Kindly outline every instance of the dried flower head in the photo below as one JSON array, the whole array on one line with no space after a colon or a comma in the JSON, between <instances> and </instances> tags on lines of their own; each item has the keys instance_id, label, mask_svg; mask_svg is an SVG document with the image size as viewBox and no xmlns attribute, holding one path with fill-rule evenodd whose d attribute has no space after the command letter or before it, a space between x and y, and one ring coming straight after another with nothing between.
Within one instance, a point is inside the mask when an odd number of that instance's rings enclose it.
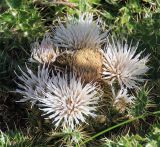
<instances>
[{"instance_id":1,"label":"dried flower head","mask_svg":"<svg viewBox=\"0 0 160 147\"><path fill-rule=\"evenodd\" d=\"M73 56L74 52L66 50L67 51L64 51L57 57L56 62L58 65L59 66L65 67L69 67L71 65L73 58Z\"/></svg>"},{"instance_id":2,"label":"dried flower head","mask_svg":"<svg viewBox=\"0 0 160 147\"><path fill-rule=\"evenodd\" d=\"M140 77L140 76L144 75L147 72L148 68L146 65L149 56L142 58L141 57L142 52L136 54L136 49L137 51L138 43L136 46L132 46L132 44L128 45L124 40L120 41L113 38L110 38L113 40L109 41L108 42L108 46L102 51L104 56L104 60L103 77L106 80L110 81L111 83L116 80L118 81L121 87L135 88L138 86L139 82L143 82L145 80Z\"/></svg>"},{"instance_id":3,"label":"dried flower head","mask_svg":"<svg viewBox=\"0 0 160 147\"><path fill-rule=\"evenodd\" d=\"M85 122L85 118L86 116L90 116L94 117L95 116L96 106L101 95L99 95L97 88L98 87L94 84L89 83L84 85L85 84L81 83L81 79L80 78L76 78L75 74L71 74L69 75L66 73L62 74L58 73L47 83L49 92L44 92L45 98L39 98L39 99L41 103L39 106L44 113L46 114L43 114L48 116L48 118L52 119L55 124L56 127L60 126L60 125L69 127L73 129L77 125L81 122Z\"/></svg>"},{"instance_id":4,"label":"dried flower head","mask_svg":"<svg viewBox=\"0 0 160 147\"><path fill-rule=\"evenodd\" d=\"M67 22L66 26L60 23L60 27L59 25L55 30L54 39L54 43L56 46L65 48L74 49L93 48L93 49L98 48L99 48L102 42L104 42L104 38L106 37L107 33L101 33L98 25L100 22L98 19L97 22L94 22L93 19L93 15L91 14L86 13L81 15L77 21L75 18Z\"/></svg>"},{"instance_id":5,"label":"dried flower head","mask_svg":"<svg viewBox=\"0 0 160 147\"><path fill-rule=\"evenodd\" d=\"M19 76L17 75L20 82L18 83L19 89L16 89L16 92L20 93L24 96L23 97L19 102L23 102L30 101L32 104L33 105L38 101L37 96L40 97L44 98L44 96L42 92L46 91L47 84L46 83L50 80L49 73L49 69L44 66L43 65L42 70L39 65L38 68L37 75L33 73L31 69L29 69L26 65L27 71L26 73L20 68L22 75L23 76Z\"/></svg>"},{"instance_id":6,"label":"dried flower head","mask_svg":"<svg viewBox=\"0 0 160 147\"><path fill-rule=\"evenodd\" d=\"M38 61L40 63L49 63L54 62L59 54L58 47L56 50L53 45L53 41L51 39L49 34L46 34L43 39L41 43L39 45L39 42L35 42L32 47L32 51L30 61Z\"/></svg>"},{"instance_id":7,"label":"dried flower head","mask_svg":"<svg viewBox=\"0 0 160 147\"><path fill-rule=\"evenodd\" d=\"M124 112L128 106L134 103L135 97L134 96L130 96L128 93L127 89L120 89L117 95L114 100L114 105L119 111Z\"/></svg>"},{"instance_id":8,"label":"dried flower head","mask_svg":"<svg viewBox=\"0 0 160 147\"><path fill-rule=\"evenodd\" d=\"M73 57L73 61L72 66L74 70L77 74L79 77L80 75L82 79L86 82L96 81L100 79L101 79L101 75L102 69L103 59L102 55L98 50L94 50L86 48L85 49L79 50L74 53Z\"/></svg>"}]
</instances>

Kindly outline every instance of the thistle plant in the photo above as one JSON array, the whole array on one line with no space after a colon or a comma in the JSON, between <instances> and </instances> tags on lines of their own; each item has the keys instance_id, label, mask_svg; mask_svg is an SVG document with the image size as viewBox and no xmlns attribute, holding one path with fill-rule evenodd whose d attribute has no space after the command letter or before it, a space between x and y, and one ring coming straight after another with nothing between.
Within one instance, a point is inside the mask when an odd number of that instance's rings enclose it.
<instances>
[{"instance_id":1,"label":"thistle plant","mask_svg":"<svg viewBox=\"0 0 160 147\"><path fill-rule=\"evenodd\" d=\"M111 37L111 42L109 39L106 48L102 51L104 56L104 60L103 77L104 79L109 81L111 83L115 82L113 81L118 81L118 82L121 87L134 88L138 87L139 82L143 82L145 80L140 77L141 76L142 76L147 72L148 68L146 65L146 64L148 61L149 56L148 55L143 58L141 56L143 52L136 54L136 51L138 47L138 43L137 42L136 46L132 46L132 44L128 44L125 40L118 40L115 38Z\"/></svg>"},{"instance_id":2,"label":"thistle plant","mask_svg":"<svg viewBox=\"0 0 160 147\"><path fill-rule=\"evenodd\" d=\"M120 89L116 97L115 96L114 105L120 112L124 112L128 106L132 105L133 103L134 105L135 97L133 96L128 94L127 91L128 93L127 89Z\"/></svg>"},{"instance_id":3,"label":"thistle plant","mask_svg":"<svg viewBox=\"0 0 160 147\"><path fill-rule=\"evenodd\" d=\"M71 146L72 146L76 144L78 145L84 141L86 139L90 137L88 136L87 132L85 132L83 127L77 127L79 128L75 128L75 130L73 130L69 128L65 128L61 131L64 133L63 141L64 143L62 144L66 144L68 147Z\"/></svg>"},{"instance_id":4,"label":"thistle plant","mask_svg":"<svg viewBox=\"0 0 160 147\"><path fill-rule=\"evenodd\" d=\"M65 26L60 22L59 26L55 29L53 41L54 41L55 46L76 50L80 49L89 48L95 49L100 48L101 44L104 43L105 39L106 39L107 33L101 33L100 26L100 19L99 19L95 21L93 19L93 14L85 13L80 15L78 20L75 18L71 18L71 19L67 21L66 26Z\"/></svg>"},{"instance_id":5,"label":"thistle plant","mask_svg":"<svg viewBox=\"0 0 160 147\"><path fill-rule=\"evenodd\" d=\"M87 84L82 83L80 78L77 79L75 74L59 73L58 71L55 75L53 72L51 73L52 77L49 76L48 68L44 69L44 65L41 71L39 68L37 76L33 74L31 70L27 68L28 72L29 74L30 72L30 77L26 74L23 71L23 77L19 76L19 80L23 81L24 85L18 84L19 86L22 90L17 89L17 92L24 94L24 98L20 100L20 102L31 101L33 105L34 104L39 101L38 105L42 111L44 111L46 116L47 114L50 119L52 119L55 124L57 128L63 120L62 126L67 126L73 129L75 125L80 123L81 122L85 122L85 117L83 116L95 116L94 110L95 111L96 110L96 106L98 103L99 98L101 95L96 84L89 83Z\"/></svg>"},{"instance_id":6,"label":"thistle plant","mask_svg":"<svg viewBox=\"0 0 160 147\"><path fill-rule=\"evenodd\" d=\"M96 115L95 113L97 105L101 95L96 85L91 83L85 84L82 83L80 78L76 79L76 75L72 74L68 75L69 74L65 74L61 76L59 72L57 75L53 75L53 77L47 84L47 86L48 92L42 91L45 96L45 98L37 98L40 102L39 107L43 107L40 109L45 112L45 115L48 115L49 118L52 119L55 124L56 127L60 126L60 125L63 120L62 126L66 126L70 128L74 129L76 125L78 125L82 122L86 122L85 117L86 116L90 116L95 117Z\"/></svg>"},{"instance_id":7,"label":"thistle plant","mask_svg":"<svg viewBox=\"0 0 160 147\"><path fill-rule=\"evenodd\" d=\"M78 19L74 18L71 19L67 21L66 25L60 24L61 25L55 28L53 40L55 45L56 46L60 48L66 48L74 51L73 56L73 60L70 65L73 70L79 75L81 75L82 79L87 82L99 80L101 76L102 68L102 56L100 52L100 48L104 43L106 39L108 33L107 31L103 33L101 29L100 28L100 23L102 22L98 18L95 22L93 19L93 14L85 13L81 15L80 15Z\"/></svg>"},{"instance_id":8,"label":"thistle plant","mask_svg":"<svg viewBox=\"0 0 160 147\"><path fill-rule=\"evenodd\" d=\"M143 87L137 91L136 90L135 101L130 110L129 113L131 115L134 117L141 115L146 113L148 108L151 107L153 107L154 106L152 101L149 97L150 89L147 89L145 86Z\"/></svg>"},{"instance_id":9,"label":"thistle plant","mask_svg":"<svg viewBox=\"0 0 160 147\"><path fill-rule=\"evenodd\" d=\"M22 74L23 75L19 76L17 75L20 82L18 84L19 88L16 90L17 92L22 94L23 96L23 98L18 102L23 102L30 101L32 104L33 105L38 101L37 96L40 95L41 95L42 98L44 98L44 96L43 92L48 89L46 89L47 85L47 83L50 79L49 74L49 69L43 65L43 67L38 66L38 69L37 74L34 74L31 69L30 69L26 66L27 71L26 73L20 69Z\"/></svg>"},{"instance_id":10,"label":"thistle plant","mask_svg":"<svg viewBox=\"0 0 160 147\"><path fill-rule=\"evenodd\" d=\"M59 54L58 48L55 48L51 39L51 36L48 34L46 34L43 39L41 43L39 45L39 42L35 42L32 46L32 52L31 56L30 61L38 61L38 62L43 64L44 63L49 63L54 62Z\"/></svg>"},{"instance_id":11,"label":"thistle plant","mask_svg":"<svg viewBox=\"0 0 160 147\"><path fill-rule=\"evenodd\" d=\"M90 125L90 118L95 119L95 116L100 114L98 107L101 107L99 102L104 98L104 89L112 92L110 96L113 98L113 106L121 112L125 112L135 101L136 97L131 95L141 82L146 81L142 78L149 68L145 65L149 61L149 56L142 57L143 52L137 53L138 43L134 47L132 44L128 45L128 43L123 40L118 40L107 35L107 31L101 33L100 29L99 20L94 21L92 14L85 13L85 14L80 15L79 19L72 18L72 20L67 20L66 25L64 25L60 22L59 26L54 30L52 38L46 35L45 36L40 44L38 42L34 43L32 50L31 58L37 61L39 65L37 73L27 67L27 72L21 71L23 76L18 76L19 81L17 92L21 93L23 97L20 102L30 101L33 105L37 105L47 119L51 119L56 129L69 130L73 133L68 134L75 134L74 129L84 124ZM57 66L61 66L59 61L57 65L57 60L60 60L61 53L55 49L58 48L62 50L67 49L65 53L65 57L63 53L63 59L67 60L69 55L71 61L66 63L65 67L61 71L53 67ZM75 142L78 143L78 141L73 140L74 136L71 136L69 143ZM108 88L101 88L106 87Z\"/></svg>"}]
</instances>

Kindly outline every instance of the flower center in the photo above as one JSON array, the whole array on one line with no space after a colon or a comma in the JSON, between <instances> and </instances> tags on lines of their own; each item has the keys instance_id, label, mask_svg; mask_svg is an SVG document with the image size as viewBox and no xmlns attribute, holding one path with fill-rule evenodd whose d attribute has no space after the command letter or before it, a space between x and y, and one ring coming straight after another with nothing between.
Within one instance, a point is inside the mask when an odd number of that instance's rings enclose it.
<instances>
[{"instance_id":1,"label":"flower center","mask_svg":"<svg viewBox=\"0 0 160 147\"><path fill-rule=\"evenodd\" d=\"M72 98L68 98L66 101L66 105L68 110L67 109L68 112L66 113L71 114L74 110L75 106L74 102Z\"/></svg>"}]
</instances>

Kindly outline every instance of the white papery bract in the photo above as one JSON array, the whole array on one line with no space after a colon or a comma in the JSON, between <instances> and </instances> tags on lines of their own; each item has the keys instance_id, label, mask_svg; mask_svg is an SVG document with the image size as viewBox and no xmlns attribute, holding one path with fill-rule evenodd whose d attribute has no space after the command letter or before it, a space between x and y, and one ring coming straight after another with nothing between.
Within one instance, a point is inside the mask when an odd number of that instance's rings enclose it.
<instances>
[{"instance_id":1,"label":"white papery bract","mask_svg":"<svg viewBox=\"0 0 160 147\"><path fill-rule=\"evenodd\" d=\"M144 80L141 76L145 74L147 72L148 68L146 65L146 64L148 61L149 56L147 55L146 57L142 58L141 57L142 52L136 54L136 49L137 51L138 43L136 46L132 46L132 44L128 45L124 40L120 41L113 38L112 39L111 41L108 41L108 45L106 46L102 52L104 57L104 61L103 76L104 79L112 83L113 82L116 80L118 81L121 87L136 88L138 87L139 82L143 82Z\"/></svg>"},{"instance_id":2,"label":"white papery bract","mask_svg":"<svg viewBox=\"0 0 160 147\"><path fill-rule=\"evenodd\" d=\"M46 68L44 64L42 68L39 65L38 68L37 75L33 73L31 69L29 69L26 65L27 71L26 73L20 69L22 74L21 76L18 76L19 81L20 80L18 84L19 88L20 89L16 89L16 92L20 93L24 96L23 97L19 102L23 102L30 101L32 104L33 105L37 102L39 97L42 98L46 97L41 93L47 90L47 83L50 79L49 74L49 70L47 66Z\"/></svg>"},{"instance_id":3,"label":"white papery bract","mask_svg":"<svg viewBox=\"0 0 160 147\"><path fill-rule=\"evenodd\" d=\"M54 38L54 43L56 46L65 48L74 49L92 48L94 49L99 48L102 42L104 42L104 38L106 37L107 33L101 33L98 23L100 23L100 21L98 19L95 23L93 20L93 15L88 13L83 13L85 14L80 15L78 20L77 21L74 17L72 20L68 20L65 27L61 22L60 25L55 29Z\"/></svg>"},{"instance_id":4,"label":"white papery bract","mask_svg":"<svg viewBox=\"0 0 160 147\"><path fill-rule=\"evenodd\" d=\"M74 129L76 125L80 124L80 122L85 122L86 115L87 116L89 116L94 117L95 115L96 107L98 103L100 96L98 93L97 86L94 84L89 83L84 85L85 84L81 83L81 79L79 78L75 78L77 77L73 74L67 75L69 74L65 73L62 75L58 72L57 75L53 76L52 80L49 81L48 86L48 93L44 92L45 98L46 99L40 99L41 104L38 106L46 113L43 115L47 115L49 119L52 119L56 127L62 125L62 127L66 126L72 129Z\"/></svg>"},{"instance_id":5,"label":"white papery bract","mask_svg":"<svg viewBox=\"0 0 160 147\"><path fill-rule=\"evenodd\" d=\"M38 61L38 62L43 64L44 63L49 63L54 62L59 54L58 47L56 50L53 45L53 41L51 39L49 34L46 34L43 39L41 43L38 42L38 41L33 44L32 47L32 51L30 61Z\"/></svg>"}]
</instances>

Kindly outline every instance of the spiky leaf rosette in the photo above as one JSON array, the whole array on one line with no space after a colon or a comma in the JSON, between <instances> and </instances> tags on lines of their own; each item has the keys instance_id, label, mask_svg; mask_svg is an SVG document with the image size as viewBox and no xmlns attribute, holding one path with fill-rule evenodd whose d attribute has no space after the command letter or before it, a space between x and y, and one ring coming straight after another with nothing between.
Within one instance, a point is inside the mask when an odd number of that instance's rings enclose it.
<instances>
[{"instance_id":1,"label":"spiky leaf rosette","mask_svg":"<svg viewBox=\"0 0 160 147\"><path fill-rule=\"evenodd\" d=\"M47 90L47 84L50 79L49 73L49 69L43 65L43 67L38 66L38 69L37 74L34 74L31 69L30 69L26 66L27 71L25 72L20 68L22 75L20 76L17 75L19 80L20 80L18 84L19 88L15 91L23 95L23 97L20 101L20 102L24 102L29 101L33 104L34 104L38 101L37 96L44 98L44 94L42 92L43 89L43 92Z\"/></svg>"},{"instance_id":2,"label":"spiky leaf rosette","mask_svg":"<svg viewBox=\"0 0 160 147\"><path fill-rule=\"evenodd\" d=\"M117 39L112 37L110 41L108 38L108 43L107 45L102 52L104 57L104 61L103 76L104 79L112 83L113 82L117 80L121 87L133 88L137 88L139 83L144 81L141 76L142 76L147 72L148 68L146 65L146 64L148 61L148 54L147 56L143 58L141 57L142 53L143 52L137 53L136 54L137 47L138 49L138 43L136 46L132 46L132 44L128 45L128 44L126 41L122 40L117 40Z\"/></svg>"},{"instance_id":3,"label":"spiky leaf rosette","mask_svg":"<svg viewBox=\"0 0 160 147\"><path fill-rule=\"evenodd\" d=\"M72 18L72 19L67 21L66 26L64 26L61 22L60 25L55 29L54 36L54 44L58 47L73 49L93 48L93 49L100 48L101 45L104 41L107 34L108 33L101 33L99 25L97 25L101 22L99 20L95 21L97 22L93 21L93 15L88 13L85 13L80 15L78 20L74 19L76 18Z\"/></svg>"},{"instance_id":4,"label":"spiky leaf rosette","mask_svg":"<svg viewBox=\"0 0 160 147\"><path fill-rule=\"evenodd\" d=\"M34 43L33 43L31 52L31 56L30 61L35 61L43 64L45 63L49 63L54 62L59 54L58 48L56 48L53 46L53 42L49 34L46 34L43 39L41 43L38 42L38 41Z\"/></svg>"},{"instance_id":5,"label":"spiky leaf rosette","mask_svg":"<svg viewBox=\"0 0 160 147\"><path fill-rule=\"evenodd\" d=\"M86 49L79 50L74 53L73 56L72 66L74 70L77 74L78 76L82 76L81 77L85 82L98 81L100 79L101 79L102 66L103 62L103 58L101 53L99 52L101 51L89 49L90 48L84 48Z\"/></svg>"},{"instance_id":6,"label":"spiky leaf rosette","mask_svg":"<svg viewBox=\"0 0 160 147\"><path fill-rule=\"evenodd\" d=\"M48 116L48 118L52 119L55 124L56 128L57 127L62 125L63 127L66 126L72 129L77 125L81 123L82 122L86 123L86 116L90 116L94 117L98 102L99 99L101 95L100 89L94 84L91 83L85 84L81 82L81 78L76 78L76 74L72 74L62 73L64 74L57 73L56 75L52 75L53 78L47 83L48 92L44 92L45 98L41 98L41 96L39 99L41 103L39 106L44 113L46 114L43 114Z\"/></svg>"}]
</instances>

